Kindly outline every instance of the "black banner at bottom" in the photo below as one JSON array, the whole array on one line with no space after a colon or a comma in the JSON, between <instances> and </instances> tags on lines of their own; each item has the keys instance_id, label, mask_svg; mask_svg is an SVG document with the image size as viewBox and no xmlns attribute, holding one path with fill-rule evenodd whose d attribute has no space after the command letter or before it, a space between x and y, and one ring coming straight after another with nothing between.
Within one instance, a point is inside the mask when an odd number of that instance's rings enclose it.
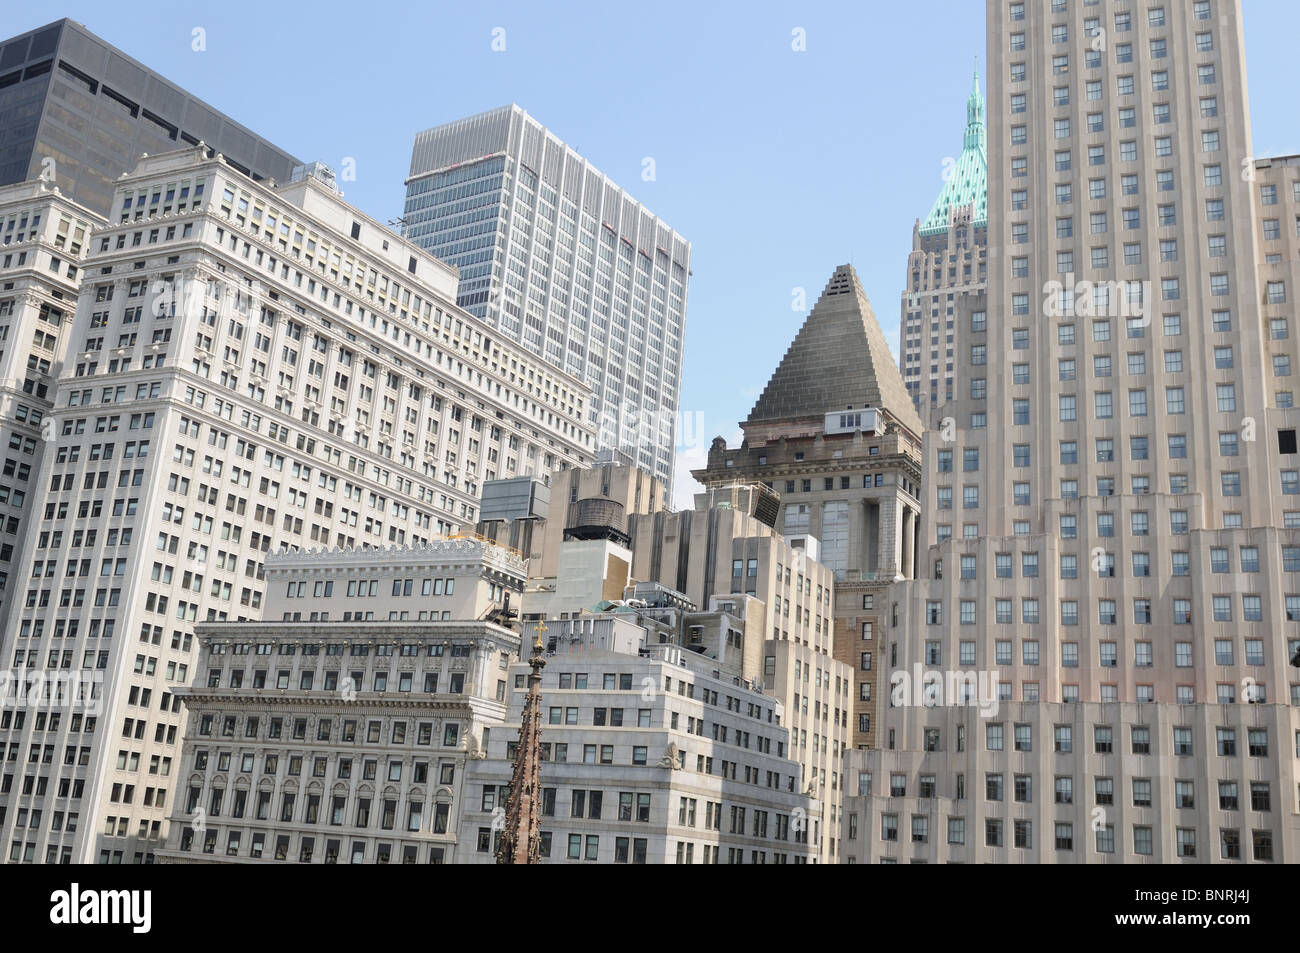
<instances>
[{"instance_id":1,"label":"black banner at bottom","mask_svg":"<svg viewBox=\"0 0 1300 953\"><path fill-rule=\"evenodd\" d=\"M1012 917L1018 927L1057 928L1076 936L1197 931L1228 942L1258 928L1284 929L1289 876L1269 865L981 867L860 866L849 868L786 867L788 877L771 867L731 866L709 874L698 865L675 868L670 882L651 869L623 867L602 872L594 864L524 871L494 867L399 866L376 867L277 864L238 866L3 866L6 939L43 933L134 944L179 943L253 926L259 943L352 940L374 941L379 923L384 932L427 931L431 921L453 916L462 924L539 925L579 916L586 932L607 947L611 937L626 935L629 916L672 927L678 942L693 919L711 931L733 917L752 922L758 908L736 895L737 890L775 891L781 899L761 915L765 931L782 928L781 911L788 911L792 938L807 931L809 911L821 909L841 923L861 918L860 935L869 936L875 923L891 935L911 922L928 937L969 939L971 924L987 916ZM591 932L606 917L616 932ZM654 932L635 934L640 945Z\"/></svg>"}]
</instances>

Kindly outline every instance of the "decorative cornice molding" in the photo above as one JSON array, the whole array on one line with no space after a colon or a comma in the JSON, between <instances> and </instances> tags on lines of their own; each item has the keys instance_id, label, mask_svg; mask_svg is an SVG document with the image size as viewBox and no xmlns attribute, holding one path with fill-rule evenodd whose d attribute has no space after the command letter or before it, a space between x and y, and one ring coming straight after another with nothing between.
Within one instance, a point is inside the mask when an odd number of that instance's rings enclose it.
<instances>
[{"instance_id":1,"label":"decorative cornice molding","mask_svg":"<svg viewBox=\"0 0 1300 953\"><path fill-rule=\"evenodd\" d=\"M344 569L352 566L377 567L382 564L395 567L410 564L421 564L432 558L457 557L475 559L504 566L521 574L526 573L526 562L521 554L487 541L465 538L444 538L421 543L378 547L356 546L280 550L266 555L265 568L268 572L280 572L301 566L337 566Z\"/></svg>"},{"instance_id":2,"label":"decorative cornice molding","mask_svg":"<svg viewBox=\"0 0 1300 953\"><path fill-rule=\"evenodd\" d=\"M447 642L459 640L482 639L517 649L520 637L518 633L487 621L469 620L391 620L353 621L263 620L248 621L200 622L195 627L195 633L201 644L247 642L259 639L276 640L301 644L322 644L341 641L365 642L371 644L397 644L403 641Z\"/></svg>"},{"instance_id":3,"label":"decorative cornice molding","mask_svg":"<svg viewBox=\"0 0 1300 953\"><path fill-rule=\"evenodd\" d=\"M470 695L459 696L456 700L425 696L415 692L358 692L355 701L343 701L338 691L308 691L270 688L256 689L211 689L204 687L177 687L173 693L185 700L192 710L199 704L222 708L249 705L259 708L278 707L309 707L317 711L344 714L362 709L413 710L436 712L461 718L473 718L476 712L469 704Z\"/></svg>"}]
</instances>

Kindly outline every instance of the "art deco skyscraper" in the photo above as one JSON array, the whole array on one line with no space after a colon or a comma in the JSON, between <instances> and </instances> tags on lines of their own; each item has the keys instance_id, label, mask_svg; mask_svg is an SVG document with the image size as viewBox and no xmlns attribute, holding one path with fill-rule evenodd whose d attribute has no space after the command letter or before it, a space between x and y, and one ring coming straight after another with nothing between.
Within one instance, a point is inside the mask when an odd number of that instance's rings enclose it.
<instances>
[{"instance_id":1,"label":"art deco skyscraper","mask_svg":"<svg viewBox=\"0 0 1300 953\"><path fill-rule=\"evenodd\" d=\"M515 104L422 131L414 143L404 216L406 236L439 258L460 268L458 304L531 352L589 384L593 394L588 410L601 449L620 449L636 465L661 479L671 497L691 244Z\"/></svg>"},{"instance_id":2,"label":"art deco skyscraper","mask_svg":"<svg viewBox=\"0 0 1300 953\"><path fill-rule=\"evenodd\" d=\"M955 316L964 296L983 294L987 273L987 177L985 104L976 74L967 104L966 127L960 157L943 161L944 186L924 221L916 221L901 308L901 367L908 392L917 408L927 414L933 406L953 399L955 355L961 352L963 336Z\"/></svg>"},{"instance_id":3,"label":"art deco skyscraper","mask_svg":"<svg viewBox=\"0 0 1300 953\"><path fill-rule=\"evenodd\" d=\"M934 413L926 440L926 579L897 587L885 637L900 691L882 704L886 751L851 754L849 813L863 826L855 852L863 860L939 859L1005 862L1275 861L1296 859L1300 844L1296 799L1300 688L1289 661L1300 647L1300 475L1292 376L1298 356L1292 307L1294 239L1281 239L1282 222L1294 229L1298 183L1295 164L1252 159L1240 6L1233 0L1151 3L989 0L989 273L987 308L968 306L954 400ZM914 676L923 669L980 678L943 680L932 708Z\"/></svg>"}]
</instances>

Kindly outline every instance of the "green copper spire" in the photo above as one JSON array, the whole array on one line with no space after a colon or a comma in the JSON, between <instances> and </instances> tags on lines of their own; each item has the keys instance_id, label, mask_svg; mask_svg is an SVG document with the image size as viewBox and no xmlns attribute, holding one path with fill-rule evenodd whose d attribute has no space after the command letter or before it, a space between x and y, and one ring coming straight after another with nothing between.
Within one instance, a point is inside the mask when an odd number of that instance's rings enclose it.
<instances>
[{"instance_id":1,"label":"green copper spire","mask_svg":"<svg viewBox=\"0 0 1300 953\"><path fill-rule=\"evenodd\" d=\"M979 87L977 68L973 80L972 90L967 103L967 122L963 143L963 152L951 170L948 174L942 191L919 229L921 236L941 235L949 227L951 209L967 206L974 206L973 224L983 226L987 221L987 176L985 102Z\"/></svg>"},{"instance_id":2,"label":"green copper spire","mask_svg":"<svg viewBox=\"0 0 1300 953\"><path fill-rule=\"evenodd\" d=\"M978 148L983 152L986 147L985 116L985 103L979 88L978 67L975 68L971 93L968 99L967 112L967 126L964 142L964 149Z\"/></svg>"}]
</instances>

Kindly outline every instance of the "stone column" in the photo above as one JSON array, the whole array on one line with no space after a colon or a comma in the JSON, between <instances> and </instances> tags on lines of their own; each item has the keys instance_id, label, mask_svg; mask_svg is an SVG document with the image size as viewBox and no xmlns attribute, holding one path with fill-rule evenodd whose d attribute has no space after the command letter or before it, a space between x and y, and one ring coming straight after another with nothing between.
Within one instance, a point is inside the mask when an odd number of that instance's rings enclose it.
<instances>
[{"instance_id":1,"label":"stone column","mask_svg":"<svg viewBox=\"0 0 1300 953\"><path fill-rule=\"evenodd\" d=\"M919 578L920 568L919 564L922 557L921 520L921 515L919 511L915 511L913 522L913 562L911 579Z\"/></svg>"},{"instance_id":2,"label":"stone column","mask_svg":"<svg viewBox=\"0 0 1300 953\"><path fill-rule=\"evenodd\" d=\"M847 512L848 524L847 528L848 538L846 568L851 574L863 569L867 568L866 547L867 536L866 515L865 507L860 505L856 506L850 503Z\"/></svg>"},{"instance_id":3,"label":"stone column","mask_svg":"<svg viewBox=\"0 0 1300 953\"><path fill-rule=\"evenodd\" d=\"M862 569L872 571L878 569L880 557L879 546L880 522L880 512L878 504L874 501L869 499L864 499L862 504L863 536L862 542L863 552Z\"/></svg>"},{"instance_id":4,"label":"stone column","mask_svg":"<svg viewBox=\"0 0 1300 953\"><path fill-rule=\"evenodd\" d=\"M882 501L879 508L880 513L879 528L878 569L882 572L901 578L899 551L899 525L900 521L899 502L894 498Z\"/></svg>"},{"instance_id":5,"label":"stone column","mask_svg":"<svg viewBox=\"0 0 1300 953\"><path fill-rule=\"evenodd\" d=\"M908 579L914 578L913 552L914 532L914 514L912 509L903 503L902 510L900 550L901 549L900 575Z\"/></svg>"}]
</instances>

